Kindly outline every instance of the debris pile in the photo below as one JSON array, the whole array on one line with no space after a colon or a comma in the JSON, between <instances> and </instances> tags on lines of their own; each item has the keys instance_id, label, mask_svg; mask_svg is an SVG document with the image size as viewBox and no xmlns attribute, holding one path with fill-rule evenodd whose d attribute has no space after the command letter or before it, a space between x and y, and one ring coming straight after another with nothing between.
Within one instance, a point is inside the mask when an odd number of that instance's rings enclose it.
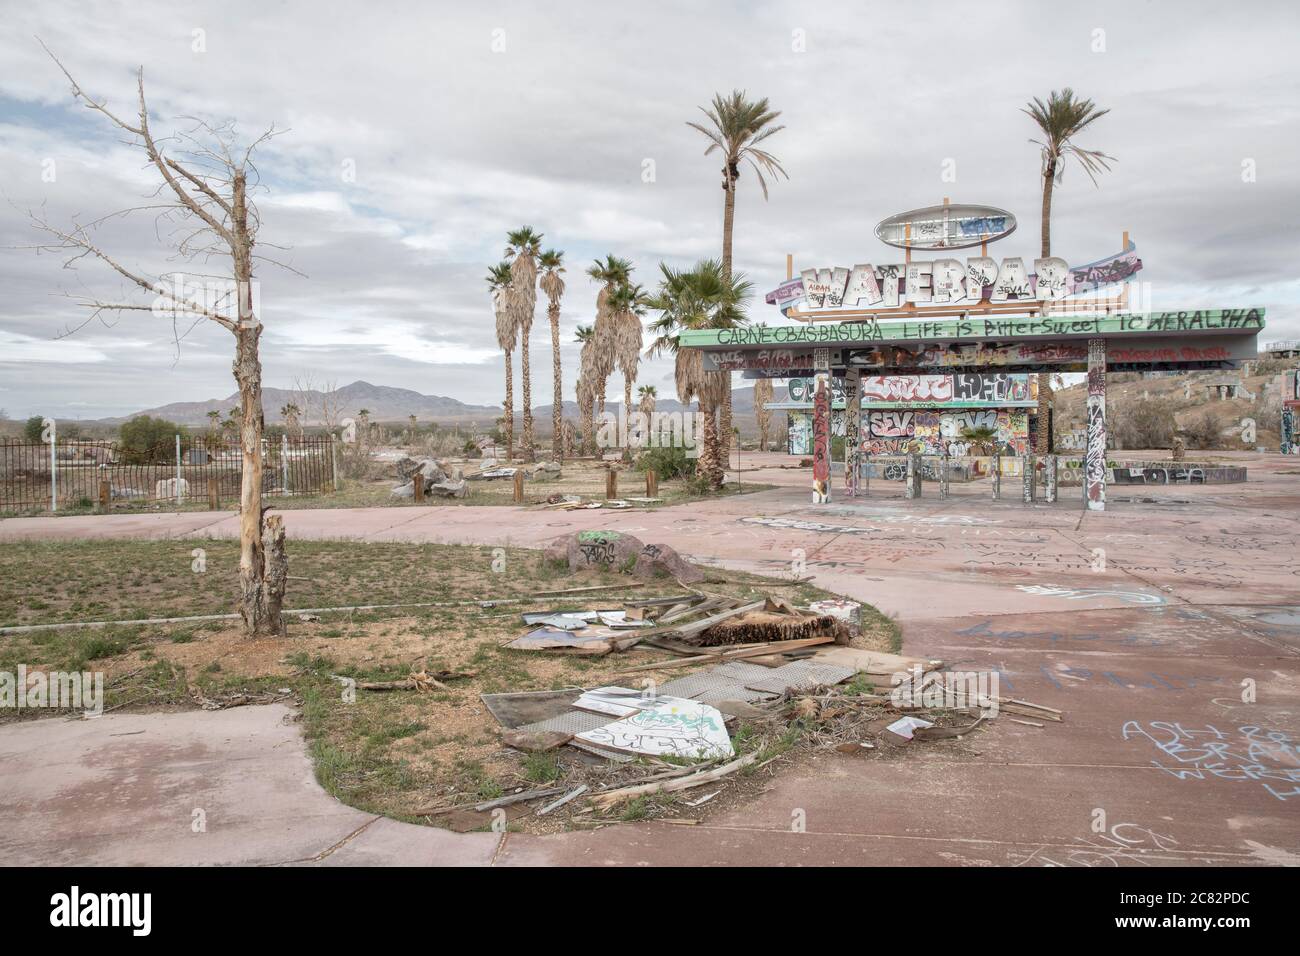
<instances>
[{"instance_id":1,"label":"debris pile","mask_svg":"<svg viewBox=\"0 0 1300 956\"><path fill-rule=\"evenodd\" d=\"M424 495L463 498L468 493L462 469L453 466L445 460L435 460L430 458L418 459L404 457L395 464L396 473L402 483L392 489L391 496L395 498L414 498L414 481L422 480Z\"/></svg>"}]
</instances>

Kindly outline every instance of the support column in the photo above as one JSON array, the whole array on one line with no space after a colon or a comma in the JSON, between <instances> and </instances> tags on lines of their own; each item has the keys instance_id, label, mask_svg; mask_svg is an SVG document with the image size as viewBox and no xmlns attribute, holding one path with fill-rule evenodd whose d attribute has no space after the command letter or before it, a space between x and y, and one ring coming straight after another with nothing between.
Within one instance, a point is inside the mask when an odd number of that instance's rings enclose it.
<instances>
[{"instance_id":1,"label":"support column","mask_svg":"<svg viewBox=\"0 0 1300 956\"><path fill-rule=\"evenodd\" d=\"M1049 454L1044 461L1044 498L1047 503L1055 503L1057 499L1058 486L1057 473L1057 458L1056 454Z\"/></svg>"},{"instance_id":2,"label":"support column","mask_svg":"<svg viewBox=\"0 0 1300 956\"><path fill-rule=\"evenodd\" d=\"M1022 466L1023 472L1022 477L1023 499L1025 504L1032 504L1034 500L1034 487L1035 475L1034 471L1035 457L1029 453L1022 457Z\"/></svg>"},{"instance_id":3,"label":"support column","mask_svg":"<svg viewBox=\"0 0 1300 956\"><path fill-rule=\"evenodd\" d=\"M920 456L914 452L909 452L906 460L905 499L913 499L921 497L921 465Z\"/></svg>"},{"instance_id":4,"label":"support column","mask_svg":"<svg viewBox=\"0 0 1300 956\"><path fill-rule=\"evenodd\" d=\"M815 375L813 413L813 503L826 503L830 501L831 439L831 383L829 365L829 349L817 348L814 352Z\"/></svg>"},{"instance_id":5,"label":"support column","mask_svg":"<svg viewBox=\"0 0 1300 956\"><path fill-rule=\"evenodd\" d=\"M1087 510L1105 510L1106 446L1106 340L1101 338L1088 339L1087 406L1087 442L1084 473L1084 500Z\"/></svg>"},{"instance_id":6,"label":"support column","mask_svg":"<svg viewBox=\"0 0 1300 956\"><path fill-rule=\"evenodd\" d=\"M860 434L861 410L860 369L852 368L847 371L844 383L844 389L846 405L845 412L845 497L858 497L860 480L861 446Z\"/></svg>"},{"instance_id":7,"label":"support column","mask_svg":"<svg viewBox=\"0 0 1300 956\"><path fill-rule=\"evenodd\" d=\"M991 458L991 491L993 500L998 500L1000 496L1001 466L1000 464L1001 456L995 453Z\"/></svg>"},{"instance_id":8,"label":"support column","mask_svg":"<svg viewBox=\"0 0 1300 956\"><path fill-rule=\"evenodd\" d=\"M940 496L944 498L949 497L950 491L949 485L950 475L950 460L946 443L943 448L939 466L940 470L939 476Z\"/></svg>"}]
</instances>

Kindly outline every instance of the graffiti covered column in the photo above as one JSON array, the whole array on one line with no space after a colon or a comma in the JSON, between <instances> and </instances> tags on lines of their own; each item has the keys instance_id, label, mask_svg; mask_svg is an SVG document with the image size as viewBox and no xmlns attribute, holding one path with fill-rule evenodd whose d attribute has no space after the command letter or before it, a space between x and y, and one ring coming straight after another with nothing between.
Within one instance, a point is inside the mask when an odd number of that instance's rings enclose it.
<instances>
[{"instance_id":1,"label":"graffiti covered column","mask_svg":"<svg viewBox=\"0 0 1300 956\"><path fill-rule=\"evenodd\" d=\"M844 384L845 404L845 448L846 454L845 493L846 497L856 497L859 492L861 448L861 391L860 386L861 370L854 368L847 371Z\"/></svg>"},{"instance_id":2,"label":"graffiti covered column","mask_svg":"<svg viewBox=\"0 0 1300 956\"><path fill-rule=\"evenodd\" d=\"M1088 510L1105 510L1106 446L1106 340L1099 338L1088 339L1087 408L1087 444L1085 456L1084 483L1085 504Z\"/></svg>"},{"instance_id":3,"label":"graffiti covered column","mask_svg":"<svg viewBox=\"0 0 1300 956\"><path fill-rule=\"evenodd\" d=\"M829 366L829 349L815 348L814 353L815 370L813 414L813 503L827 503L830 499L831 441L831 382Z\"/></svg>"}]
</instances>

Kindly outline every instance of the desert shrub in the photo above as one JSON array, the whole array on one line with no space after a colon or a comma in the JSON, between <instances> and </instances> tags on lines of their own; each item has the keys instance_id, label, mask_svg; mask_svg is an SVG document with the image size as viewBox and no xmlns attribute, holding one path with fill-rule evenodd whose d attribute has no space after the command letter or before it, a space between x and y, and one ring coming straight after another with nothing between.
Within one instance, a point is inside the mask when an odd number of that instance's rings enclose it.
<instances>
[{"instance_id":1,"label":"desert shrub","mask_svg":"<svg viewBox=\"0 0 1300 956\"><path fill-rule=\"evenodd\" d=\"M1174 403L1167 399L1148 399L1130 402L1119 415L1113 415L1108 429L1112 434L1114 447L1132 449L1151 449L1166 448L1171 445L1176 427Z\"/></svg>"},{"instance_id":2,"label":"desert shrub","mask_svg":"<svg viewBox=\"0 0 1300 956\"><path fill-rule=\"evenodd\" d=\"M146 415L140 415L129 420L120 427L121 460L126 464L157 464L172 462L175 456L175 436L179 433L184 441L186 431L180 426L167 420Z\"/></svg>"},{"instance_id":3,"label":"desert shrub","mask_svg":"<svg viewBox=\"0 0 1300 956\"><path fill-rule=\"evenodd\" d=\"M636 469L642 472L653 469L660 479L684 478L689 479L695 477L697 459L688 456L686 447L677 445L651 447L642 451L635 463Z\"/></svg>"},{"instance_id":4,"label":"desert shrub","mask_svg":"<svg viewBox=\"0 0 1300 956\"><path fill-rule=\"evenodd\" d=\"M1181 428L1187 447L1195 449L1210 449L1218 447L1221 441L1221 433L1224 426L1218 413L1212 411L1208 411L1193 419Z\"/></svg>"},{"instance_id":5,"label":"desert shrub","mask_svg":"<svg viewBox=\"0 0 1300 956\"><path fill-rule=\"evenodd\" d=\"M43 417L39 415L35 415L28 418L25 422L23 428L23 436L26 441L30 443L38 443L42 441L43 425Z\"/></svg>"}]
</instances>

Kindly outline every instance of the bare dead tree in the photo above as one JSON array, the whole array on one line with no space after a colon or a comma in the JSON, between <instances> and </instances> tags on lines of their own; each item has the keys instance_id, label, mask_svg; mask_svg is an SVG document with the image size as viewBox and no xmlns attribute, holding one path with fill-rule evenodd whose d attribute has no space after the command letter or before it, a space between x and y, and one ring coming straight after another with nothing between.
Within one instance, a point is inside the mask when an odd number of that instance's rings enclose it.
<instances>
[{"instance_id":1,"label":"bare dead tree","mask_svg":"<svg viewBox=\"0 0 1300 956\"><path fill-rule=\"evenodd\" d=\"M235 341L233 372L241 397L240 594L238 607L246 634L253 637L285 634L281 609L287 577L283 527L277 519L264 520L262 443L264 426L259 340L263 328L254 309L254 262L274 260L254 252L260 219L248 193L257 185L253 151L276 133L273 127L241 149L233 123L214 125L191 118L192 128L160 139L151 128L141 66L137 73L138 113L134 120L125 119L86 93L60 61L41 43L70 83L73 98L126 134L128 144L139 149L161 181L148 203L85 222L74 219L68 227L53 226L42 214L30 213L34 226L51 238L34 249L68 256L64 268L74 268L82 260L97 260L125 280L125 291L120 299L72 296L89 311L84 321L65 335L107 315L141 310L170 318L178 347L185 333L207 320L231 332ZM220 272L181 274L130 268L99 245L96 232L105 224L143 210L154 213L158 238L173 245L171 258L206 269L218 262ZM153 301L131 301L142 294Z\"/></svg>"}]
</instances>

